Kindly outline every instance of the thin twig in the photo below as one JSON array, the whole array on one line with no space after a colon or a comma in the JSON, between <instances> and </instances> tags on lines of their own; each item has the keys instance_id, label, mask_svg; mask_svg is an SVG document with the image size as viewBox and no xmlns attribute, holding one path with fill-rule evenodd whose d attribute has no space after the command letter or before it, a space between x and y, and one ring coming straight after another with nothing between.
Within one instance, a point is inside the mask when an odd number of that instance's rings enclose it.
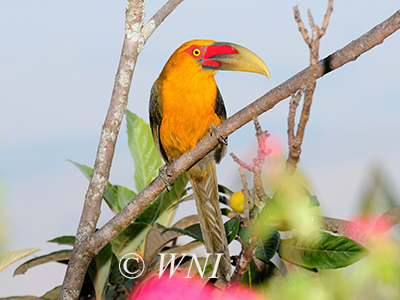
<instances>
[{"instance_id":1,"label":"thin twig","mask_svg":"<svg viewBox=\"0 0 400 300\"><path fill-rule=\"evenodd\" d=\"M288 120L288 137L289 153L286 165L286 172L289 174L293 174L297 168L297 165L300 159L301 147L305 132L305 128L310 116L311 105L316 85L316 80L318 77L318 70L319 48L320 40L325 32L328 25L330 16L333 9L333 0L330 0L328 6L324 19L322 30L315 24L314 19L310 10L308 12L309 23L312 31L312 38L310 38L305 28L297 6L294 7L294 16L304 40L309 47L310 51L310 61L309 74L304 94L304 101L301 115L296 134L294 136L294 122L295 112L297 105L296 97L300 96L298 92L293 96L289 111Z\"/></svg>"},{"instance_id":2,"label":"thin twig","mask_svg":"<svg viewBox=\"0 0 400 300\"><path fill-rule=\"evenodd\" d=\"M266 156L272 151L266 148L265 142L269 135L267 131L263 131L257 117L254 115L253 120L255 127L258 146L257 156L253 160L253 166L248 166L248 169L252 171L254 175L254 193L255 197L253 197L256 207L261 207L261 202L264 206L266 205L265 201L266 197L261 176L262 172L262 168ZM259 238L259 231L252 229L248 242L244 247L242 243L242 250L237 261L236 267L228 288L234 288L239 284L253 257L253 253ZM250 205L247 184L242 167L238 167L240 172L244 188L242 191L244 195L244 212L245 218L243 222L245 226L250 226ZM232 154L231 155L237 163L242 161Z\"/></svg>"},{"instance_id":3,"label":"thin twig","mask_svg":"<svg viewBox=\"0 0 400 300\"><path fill-rule=\"evenodd\" d=\"M250 217L250 205L248 189L248 184L242 167L239 167L239 171L243 187L241 190L242 193L244 197L244 204L243 213L245 217L245 218L243 221L245 226L247 226L249 225Z\"/></svg>"},{"instance_id":4,"label":"thin twig","mask_svg":"<svg viewBox=\"0 0 400 300\"><path fill-rule=\"evenodd\" d=\"M228 284L227 289L236 289L239 285L243 276L247 270L250 263L253 257L253 254L258 242L258 235L255 230L251 230L251 232L245 247L243 247L239 256L236 263L236 267L229 283Z\"/></svg>"},{"instance_id":5,"label":"thin twig","mask_svg":"<svg viewBox=\"0 0 400 300\"><path fill-rule=\"evenodd\" d=\"M255 126L256 134L258 145L257 157L253 161L254 185L255 193L256 197L254 198L255 204L258 208L260 206L260 202L262 202L265 200L266 196L263 185L262 178L262 167L265 161L266 156L271 153L271 149L266 149L266 139L270 136L267 131L263 131L257 117L254 117L253 120Z\"/></svg>"},{"instance_id":6,"label":"thin twig","mask_svg":"<svg viewBox=\"0 0 400 300\"><path fill-rule=\"evenodd\" d=\"M238 163L239 165L240 166L245 169L251 172L253 171L253 166L248 164L244 162L240 159L233 153L230 153L230 156L233 158L234 162Z\"/></svg>"},{"instance_id":7,"label":"thin twig","mask_svg":"<svg viewBox=\"0 0 400 300\"><path fill-rule=\"evenodd\" d=\"M380 44L389 36L400 28L400 9L389 18L346 46L318 62L317 77L321 77L334 70L350 62L355 60L362 54ZM278 103L290 96L298 90L306 85L310 68L306 68L283 83L276 87L224 121L218 128L219 134L226 137L253 119L254 116L257 116L271 109ZM147 206L153 201L153 199L165 189L166 183L158 176L115 216L110 220L101 228L93 234L91 242L94 246L95 251L99 251L103 247L122 230ZM182 173L217 145L219 141L216 137L207 135L198 143L194 149L183 155L168 166L166 171L172 176L167 178L167 182L171 183Z\"/></svg>"},{"instance_id":8,"label":"thin twig","mask_svg":"<svg viewBox=\"0 0 400 300\"><path fill-rule=\"evenodd\" d=\"M288 144L290 148L290 144L291 146L295 137L295 121L296 111L300 101L303 94L303 89L299 89L296 93L292 95L289 105L288 124L288 132L287 130L288 136Z\"/></svg>"}]
</instances>

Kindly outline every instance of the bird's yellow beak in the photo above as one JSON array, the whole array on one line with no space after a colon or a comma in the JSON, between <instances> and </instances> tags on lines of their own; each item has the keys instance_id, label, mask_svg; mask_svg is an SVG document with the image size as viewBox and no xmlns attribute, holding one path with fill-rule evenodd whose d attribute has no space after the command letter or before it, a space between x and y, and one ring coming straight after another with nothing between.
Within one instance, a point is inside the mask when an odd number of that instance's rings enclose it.
<instances>
[{"instance_id":1,"label":"bird's yellow beak","mask_svg":"<svg viewBox=\"0 0 400 300\"><path fill-rule=\"evenodd\" d=\"M267 67L260 57L253 52L246 48L236 44L224 42L217 42L204 47L204 54L201 60L202 69L225 70L253 72L264 75L270 80L270 74Z\"/></svg>"}]
</instances>

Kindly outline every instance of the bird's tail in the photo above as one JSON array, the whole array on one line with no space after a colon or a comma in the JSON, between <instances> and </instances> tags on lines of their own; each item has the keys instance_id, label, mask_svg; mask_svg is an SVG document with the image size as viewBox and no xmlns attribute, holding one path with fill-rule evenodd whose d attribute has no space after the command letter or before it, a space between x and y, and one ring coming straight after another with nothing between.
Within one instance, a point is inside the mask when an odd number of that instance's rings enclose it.
<instances>
[{"instance_id":1,"label":"bird's tail","mask_svg":"<svg viewBox=\"0 0 400 300\"><path fill-rule=\"evenodd\" d=\"M212 265L214 266L217 258L216 253L222 253L222 255L219 263L218 276L222 276L229 280L231 273L231 267L229 251L219 203L218 187L216 173L216 166L212 152L211 152L187 171L188 175L194 191L195 199L200 222L201 229L205 246L207 253L211 253L210 260Z\"/></svg>"}]
</instances>

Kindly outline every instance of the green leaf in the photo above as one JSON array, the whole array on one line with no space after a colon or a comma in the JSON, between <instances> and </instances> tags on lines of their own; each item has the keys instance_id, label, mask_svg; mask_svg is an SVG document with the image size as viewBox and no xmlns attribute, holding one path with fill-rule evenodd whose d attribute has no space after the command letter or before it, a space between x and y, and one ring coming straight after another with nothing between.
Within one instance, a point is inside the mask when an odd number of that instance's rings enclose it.
<instances>
[{"instance_id":1,"label":"green leaf","mask_svg":"<svg viewBox=\"0 0 400 300\"><path fill-rule=\"evenodd\" d=\"M125 284L127 281L132 280L122 275L120 268L120 262L113 254L111 265L109 281L111 285L120 284ZM130 259L132 260L127 261L127 269L130 270L134 270L136 266L136 262L134 259ZM106 297L106 299L111 299L111 297L109 298Z\"/></svg>"},{"instance_id":2,"label":"green leaf","mask_svg":"<svg viewBox=\"0 0 400 300\"><path fill-rule=\"evenodd\" d=\"M107 204L115 215L128 203L135 197L136 197L136 193L132 191L127 188L117 185L113 185L108 181L103 197ZM71 160L67 160L72 163L84 174L86 178L90 180L92 175L93 169L85 165L80 164Z\"/></svg>"},{"instance_id":3,"label":"green leaf","mask_svg":"<svg viewBox=\"0 0 400 300\"><path fill-rule=\"evenodd\" d=\"M275 227L269 225L265 225L262 229L260 233L259 241L257 245L255 250L255 254L258 258L266 263L270 261L277 251L278 249L280 239L280 235L278 231Z\"/></svg>"},{"instance_id":4,"label":"green leaf","mask_svg":"<svg viewBox=\"0 0 400 300\"><path fill-rule=\"evenodd\" d=\"M158 174L158 169L162 166L162 162L153 140L150 126L144 122L144 120L128 110L126 110L128 141L130 150L134 163L135 171L134 178L137 192L142 191Z\"/></svg>"},{"instance_id":5,"label":"green leaf","mask_svg":"<svg viewBox=\"0 0 400 300\"><path fill-rule=\"evenodd\" d=\"M246 247L247 242L251 232L251 228L249 227L242 227L239 232L239 236L241 239L244 247L245 245Z\"/></svg>"},{"instance_id":6,"label":"green leaf","mask_svg":"<svg viewBox=\"0 0 400 300\"><path fill-rule=\"evenodd\" d=\"M110 273L111 263L113 255L111 245L107 244L93 259L90 264L88 268L88 272L93 284L94 289L96 294L96 299L104 299L108 284L108 280Z\"/></svg>"},{"instance_id":7,"label":"green leaf","mask_svg":"<svg viewBox=\"0 0 400 300\"><path fill-rule=\"evenodd\" d=\"M111 185L110 183L110 187L107 184L107 186L105 194L105 198L109 201L116 204L118 211L118 212L124 208L129 202L137 196L137 194L131 190L125 187L118 185ZM111 197L111 192L109 195L108 190L109 188L113 188L112 189L116 190L116 199L112 198Z\"/></svg>"},{"instance_id":8,"label":"green leaf","mask_svg":"<svg viewBox=\"0 0 400 300\"><path fill-rule=\"evenodd\" d=\"M178 203L179 199L185 195L185 188L188 182L188 177L185 171L184 173L179 176L174 182L174 184L171 188L170 192L164 190L160 197L162 197L160 209L158 216L155 222L165 226L170 226L174 217L176 209L176 203Z\"/></svg>"},{"instance_id":9,"label":"green leaf","mask_svg":"<svg viewBox=\"0 0 400 300\"><path fill-rule=\"evenodd\" d=\"M241 218L234 218L229 220L224 224L226 236L227 236L227 241L229 245L235 238L239 231L240 219Z\"/></svg>"},{"instance_id":10,"label":"green leaf","mask_svg":"<svg viewBox=\"0 0 400 300\"><path fill-rule=\"evenodd\" d=\"M293 263L307 268L328 269L332 269L341 268L352 264L359 260L368 254L368 252L363 246L348 238L341 236L337 236L321 231L314 231L307 237L300 235L293 238L280 240L279 255L283 258Z\"/></svg>"},{"instance_id":11,"label":"green leaf","mask_svg":"<svg viewBox=\"0 0 400 300\"><path fill-rule=\"evenodd\" d=\"M58 245L69 245L73 246L75 242L75 236L61 236L48 241L48 242L60 244Z\"/></svg>"},{"instance_id":12,"label":"green leaf","mask_svg":"<svg viewBox=\"0 0 400 300\"><path fill-rule=\"evenodd\" d=\"M53 262L55 261L60 262L69 260L72 252L72 250L59 250L61 251L56 251L49 254L48 254L34 258L24 263L17 268L14 273L14 276L23 274L29 269L35 266L49 262Z\"/></svg>"},{"instance_id":13,"label":"green leaf","mask_svg":"<svg viewBox=\"0 0 400 300\"><path fill-rule=\"evenodd\" d=\"M0 271L14 262L40 250L39 248L32 248L28 249L18 250L6 252L0 255Z\"/></svg>"},{"instance_id":14,"label":"green leaf","mask_svg":"<svg viewBox=\"0 0 400 300\"><path fill-rule=\"evenodd\" d=\"M320 206L320 204L318 200L319 199L316 199L303 185L303 187L305 191L305 193L309 200L311 202L309 203L310 207L316 206Z\"/></svg>"},{"instance_id":15,"label":"green leaf","mask_svg":"<svg viewBox=\"0 0 400 300\"><path fill-rule=\"evenodd\" d=\"M158 226L166 231L171 231L169 230L175 231L193 238L196 240L201 242L204 243L201 230L200 225L199 223L194 224L184 229L173 227L167 228L162 225L157 223Z\"/></svg>"},{"instance_id":16,"label":"green leaf","mask_svg":"<svg viewBox=\"0 0 400 300\"><path fill-rule=\"evenodd\" d=\"M227 208L221 208L221 214L225 216L227 216L233 211Z\"/></svg>"},{"instance_id":17,"label":"green leaf","mask_svg":"<svg viewBox=\"0 0 400 300\"><path fill-rule=\"evenodd\" d=\"M152 225L156 222L169 227L175 213L176 206L178 203L180 198L183 196L188 180L186 173L184 173L175 180L174 184L169 192L165 190L149 205L135 218L135 222L141 222L146 223Z\"/></svg>"},{"instance_id":18,"label":"green leaf","mask_svg":"<svg viewBox=\"0 0 400 300\"><path fill-rule=\"evenodd\" d=\"M139 222L148 224L152 226L157 218L159 214L161 205L162 203L162 196L165 191L163 193L159 195L134 219L134 222Z\"/></svg>"},{"instance_id":19,"label":"green leaf","mask_svg":"<svg viewBox=\"0 0 400 300\"><path fill-rule=\"evenodd\" d=\"M151 226L145 223L132 223L129 225L111 241L112 251L119 261L126 253L132 253L136 251L138 247L146 237L148 233L151 228Z\"/></svg>"},{"instance_id":20,"label":"green leaf","mask_svg":"<svg viewBox=\"0 0 400 300\"><path fill-rule=\"evenodd\" d=\"M250 286L251 287L255 285L260 285L262 282L262 278L260 273L253 259L252 259L248 268L248 269L243 276L241 282L242 284L246 284Z\"/></svg>"}]
</instances>

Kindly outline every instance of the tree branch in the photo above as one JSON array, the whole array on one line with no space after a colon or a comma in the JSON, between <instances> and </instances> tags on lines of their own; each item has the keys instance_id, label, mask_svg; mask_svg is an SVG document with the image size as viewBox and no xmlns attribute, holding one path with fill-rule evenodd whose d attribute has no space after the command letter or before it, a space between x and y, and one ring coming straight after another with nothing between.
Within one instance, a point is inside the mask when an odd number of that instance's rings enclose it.
<instances>
[{"instance_id":1,"label":"tree branch","mask_svg":"<svg viewBox=\"0 0 400 300\"><path fill-rule=\"evenodd\" d=\"M102 143L107 140L114 145L121 124L108 113L100 140L98 153L92 178L85 201L85 207L81 218L91 229L78 228L78 233L81 238L77 239L59 299L78 299L83 276L92 257L96 254L122 230L167 186L159 176L155 179L115 216L100 229L91 235L92 229L96 226L98 216L94 214L99 211L99 207L109 172L105 166L110 166L112 162L104 163L113 156L114 148ZM317 79L351 61L355 60L362 54L383 42L386 38L400 28L400 10L356 40L317 63ZM219 127L219 132L222 137L229 135L257 116L273 108L276 104L290 96L306 84L310 68L306 68L283 83L273 89L223 122ZM167 167L167 173L173 175L167 180L171 183L183 172L217 145L219 141L216 137L206 136L195 148L182 156ZM131 52L131 74L137 58L139 42L132 43L132 39L128 39L126 34L120 64L125 64L124 58L129 58ZM114 100L118 93L115 87L110 106L119 111L127 105L122 99L126 101L127 93L122 95L118 105L114 105ZM116 86L125 85L124 78L131 78L132 74L123 76L121 66L116 76ZM103 163L105 164L102 173L97 170ZM84 214L89 209L91 218ZM141 41L145 43L145 36L143 36ZM103 139L103 135L108 136L108 139ZM129 91L129 87L121 90ZM92 205L92 198L96 199ZM143 1L138 1L140 6ZM113 149L110 153L109 148Z\"/></svg>"},{"instance_id":2,"label":"tree branch","mask_svg":"<svg viewBox=\"0 0 400 300\"><path fill-rule=\"evenodd\" d=\"M117 138L128 101L128 96L134 70L138 56L147 40L154 31L181 1L171 0L161 8L149 22L143 33L141 29L143 24L144 10L144 0L129 0L127 5L125 17L125 36L121 56L110 103L102 130L92 176L89 185L85 198L84 206L77 231L75 245L67 269L59 299L78 299L87 268L91 260L101 249L93 247L90 243L92 234L94 233L100 214L100 208L102 199L109 175Z\"/></svg>"},{"instance_id":3,"label":"tree branch","mask_svg":"<svg viewBox=\"0 0 400 300\"><path fill-rule=\"evenodd\" d=\"M286 165L286 172L289 174L293 174L297 168L297 165L300 159L302 141L303 141L306 125L309 119L311 106L314 92L315 91L318 68L319 50L320 40L326 31L326 27L328 26L330 16L333 10L333 0L329 0L327 11L324 18L323 24L321 30L315 23L311 11L308 9L308 17L312 32L312 38L309 37L308 33L303 24L298 7L294 6L294 16L304 40L309 47L310 51L310 62L309 73L306 87L304 93L304 100L303 107L296 135L294 135L294 122L295 114L301 95L301 89L293 96L290 106L288 120L288 135L289 153Z\"/></svg>"},{"instance_id":4,"label":"tree branch","mask_svg":"<svg viewBox=\"0 0 400 300\"><path fill-rule=\"evenodd\" d=\"M400 28L400 9L389 18L372 29L368 32L339 50L318 62L317 67L317 79L349 62L356 60L360 55L380 44L389 36ZM218 129L220 136L226 137L253 119L254 116L258 116L263 113L273 108L276 104L290 96L306 84L310 68L306 68L253 102L230 117L221 124ZM130 221L140 213L166 187L166 183L158 176L114 217L100 229L94 233L91 242L95 250L98 251L128 225ZM219 141L216 137L207 135L198 143L194 149L183 155L179 159L168 165L166 171L172 176L167 178L168 182L172 183L177 177L217 145Z\"/></svg>"}]
</instances>

